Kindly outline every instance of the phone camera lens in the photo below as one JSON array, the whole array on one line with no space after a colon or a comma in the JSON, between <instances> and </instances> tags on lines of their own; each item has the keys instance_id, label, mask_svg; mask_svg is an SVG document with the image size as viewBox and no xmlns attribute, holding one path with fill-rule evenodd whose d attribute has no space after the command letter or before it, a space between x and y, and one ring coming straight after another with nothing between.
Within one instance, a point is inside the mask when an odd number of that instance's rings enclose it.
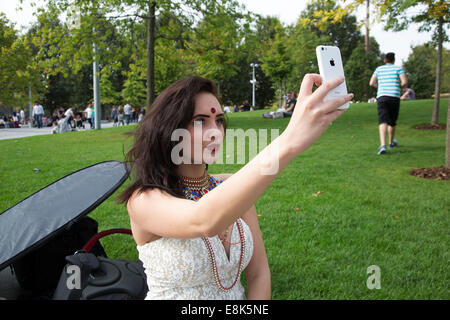
<instances>
[{"instance_id":1,"label":"phone camera lens","mask_svg":"<svg viewBox=\"0 0 450 320\"><path fill-rule=\"evenodd\" d=\"M322 46L321 50L323 51L324 49Z\"/></svg>"}]
</instances>

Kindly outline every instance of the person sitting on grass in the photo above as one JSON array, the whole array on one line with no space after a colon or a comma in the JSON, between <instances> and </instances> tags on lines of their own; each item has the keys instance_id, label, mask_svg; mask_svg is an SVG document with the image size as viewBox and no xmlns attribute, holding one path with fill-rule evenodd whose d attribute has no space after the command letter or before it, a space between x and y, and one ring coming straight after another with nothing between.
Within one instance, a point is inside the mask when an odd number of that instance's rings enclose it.
<instances>
[{"instance_id":1,"label":"person sitting on grass","mask_svg":"<svg viewBox=\"0 0 450 320\"><path fill-rule=\"evenodd\" d=\"M77 129L81 129L81 128L85 129L85 125L84 125L82 117L82 113L80 112L75 111L75 128Z\"/></svg>"},{"instance_id":2,"label":"person sitting on grass","mask_svg":"<svg viewBox=\"0 0 450 320\"><path fill-rule=\"evenodd\" d=\"M69 132L71 131L71 127L68 121L70 119L64 114L63 114L62 113L61 118L58 122L58 133L62 133Z\"/></svg>"},{"instance_id":3,"label":"person sitting on grass","mask_svg":"<svg viewBox=\"0 0 450 320\"><path fill-rule=\"evenodd\" d=\"M254 204L286 166L315 142L335 119L344 113L339 107L352 99L352 94L326 102L322 101L329 92L343 82L344 78L337 78L323 83L319 74L307 74L302 81L298 103L284 132L234 174L208 174L208 165L217 160L227 125L216 86L211 80L199 77L189 77L176 81L160 93L146 116L134 131L134 143L125 158L126 168L132 179L131 183L117 198L118 203L125 203L129 214L130 224L139 255L146 272L148 287L147 299L271 299L270 270ZM241 272L245 272L248 293L246 297L240 279ZM314 84L319 87L313 93ZM178 141L172 139L178 135Z\"/></svg>"},{"instance_id":4,"label":"person sitting on grass","mask_svg":"<svg viewBox=\"0 0 450 320\"><path fill-rule=\"evenodd\" d=\"M416 96L414 90L410 88L404 88L404 93L400 98L400 100L415 100L416 98Z\"/></svg>"},{"instance_id":5,"label":"person sitting on grass","mask_svg":"<svg viewBox=\"0 0 450 320\"><path fill-rule=\"evenodd\" d=\"M6 118L5 116L7 127L10 128L14 128L14 123L12 118L10 115L10 117L6 119Z\"/></svg>"},{"instance_id":6,"label":"person sitting on grass","mask_svg":"<svg viewBox=\"0 0 450 320\"><path fill-rule=\"evenodd\" d=\"M283 106L282 105L283 111L282 110L284 117L288 117L292 116L293 111L297 102L297 94L294 92L290 92L292 93L288 93L288 95L287 99L285 99Z\"/></svg>"},{"instance_id":7,"label":"person sitting on grass","mask_svg":"<svg viewBox=\"0 0 450 320\"><path fill-rule=\"evenodd\" d=\"M59 128L58 123L57 121L53 121L51 130L51 134L55 134L59 133Z\"/></svg>"},{"instance_id":8,"label":"person sitting on grass","mask_svg":"<svg viewBox=\"0 0 450 320\"><path fill-rule=\"evenodd\" d=\"M6 123L4 119L0 117L0 128L6 128Z\"/></svg>"}]
</instances>

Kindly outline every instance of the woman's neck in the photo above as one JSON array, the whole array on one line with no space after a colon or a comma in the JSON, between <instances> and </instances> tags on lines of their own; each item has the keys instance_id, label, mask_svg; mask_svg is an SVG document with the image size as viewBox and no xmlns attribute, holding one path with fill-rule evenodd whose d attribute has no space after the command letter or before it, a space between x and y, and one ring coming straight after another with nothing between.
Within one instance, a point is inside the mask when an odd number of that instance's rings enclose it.
<instances>
[{"instance_id":1,"label":"woman's neck","mask_svg":"<svg viewBox=\"0 0 450 320\"><path fill-rule=\"evenodd\" d=\"M176 172L179 175L191 178L198 178L202 177L205 172L206 168L205 164L192 164L188 165L184 164L182 164L177 167Z\"/></svg>"}]
</instances>

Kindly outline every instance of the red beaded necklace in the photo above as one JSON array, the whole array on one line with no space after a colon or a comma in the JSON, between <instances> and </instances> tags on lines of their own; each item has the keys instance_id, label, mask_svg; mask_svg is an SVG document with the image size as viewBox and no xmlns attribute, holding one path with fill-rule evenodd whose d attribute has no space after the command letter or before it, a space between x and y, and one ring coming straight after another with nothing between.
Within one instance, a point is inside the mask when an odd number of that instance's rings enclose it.
<instances>
[{"instance_id":1,"label":"red beaded necklace","mask_svg":"<svg viewBox=\"0 0 450 320\"><path fill-rule=\"evenodd\" d=\"M212 246L208 238L203 236L202 239L207 247L212 264L212 270L215 282L219 289L223 291L227 291L232 289L237 282L239 276L242 271L243 261L243 257L245 250L245 243L243 227L239 219L236 223L238 227L241 245L241 249L239 261L237 273L235 278L233 282L229 287L225 287L220 280L218 272L217 264Z\"/></svg>"},{"instance_id":2,"label":"red beaded necklace","mask_svg":"<svg viewBox=\"0 0 450 320\"><path fill-rule=\"evenodd\" d=\"M207 248L211 262L212 271L214 280L218 288L222 291L229 291L234 287L238 280L243 267L243 258L245 250L245 242L243 226L239 218L236 222L239 234L241 247L240 255L237 273L235 278L232 284L228 287L224 286L220 280L218 270L217 264L214 252L210 240L206 237L201 237ZM218 184L216 179L212 178L216 182L212 185L208 186L209 181L205 179L205 176L210 176L206 174L196 181L199 185L192 186L193 181L185 181L187 177L179 177L185 186L185 197L194 201L198 201L198 199L204 194L196 194L199 196L193 197L191 196L192 192L189 187L193 188L205 189L209 187L209 192ZM231 259L231 252L230 257Z\"/></svg>"}]
</instances>

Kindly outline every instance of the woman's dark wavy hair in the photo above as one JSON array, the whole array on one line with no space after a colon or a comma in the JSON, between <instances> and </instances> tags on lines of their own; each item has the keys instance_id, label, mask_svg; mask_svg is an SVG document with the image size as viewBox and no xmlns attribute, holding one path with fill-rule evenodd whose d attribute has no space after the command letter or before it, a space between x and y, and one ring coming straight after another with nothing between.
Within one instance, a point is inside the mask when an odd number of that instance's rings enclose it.
<instances>
[{"instance_id":1,"label":"woman's dark wavy hair","mask_svg":"<svg viewBox=\"0 0 450 320\"><path fill-rule=\"evenodd\" d=\"M179 178L175 171L176 166L171 159L172 148L179 142L170 140L173 131L180 128L186 128L194 115L196 95L203 92L211 93L219 100L217 87L212 80L195 76L181 79L173 83L162 92L154 102L142 121L131 134L134 138L134 143L125 157L125 163L132 182L117 198L117 203L126 203L136 189L140 193L149 189L158 188L175 197L184 198L183 188ZM225 118L223 126L225 131L227 124Z\"/></svg>"}]
</instances>

